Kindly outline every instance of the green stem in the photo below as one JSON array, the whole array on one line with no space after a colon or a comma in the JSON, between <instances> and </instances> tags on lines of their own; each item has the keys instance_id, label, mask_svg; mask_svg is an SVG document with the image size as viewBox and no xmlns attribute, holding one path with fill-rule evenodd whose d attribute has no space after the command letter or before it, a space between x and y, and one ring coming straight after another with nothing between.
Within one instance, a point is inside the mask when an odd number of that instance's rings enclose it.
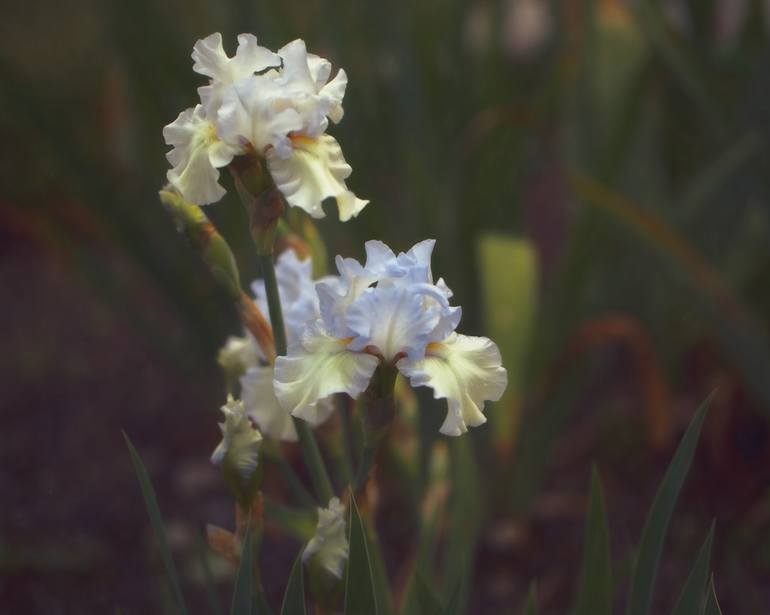
<instances>
[{"instance_id":1,"label":"green stem","mask_svg":"<svg viewBox=\"0 0 770 615\"><path fill-rule=\"evenodd\" d=\"M353 486L354 493L359 493L363 488L366 482L377 452L377 441L373 442L367 442L364 447L362 452L361 461L358 468Z\"/></svg>"},{"instance_id":2,"label":"green stem","mask_svg":"<svg viewBox=\"0 0 770 615\"><path fill-rule=\"evenodd\" d=\"M322 506L327 506L330 499L335 495L316 440L310 428L306 422L296 417L292 417L305 463L307 465L316 494ZM265 289L277 356L285 355L287 350L285 330L273 258L272 254L259 254L258 258L262 269L265 285Z\"/></svg>"}]
</instances>

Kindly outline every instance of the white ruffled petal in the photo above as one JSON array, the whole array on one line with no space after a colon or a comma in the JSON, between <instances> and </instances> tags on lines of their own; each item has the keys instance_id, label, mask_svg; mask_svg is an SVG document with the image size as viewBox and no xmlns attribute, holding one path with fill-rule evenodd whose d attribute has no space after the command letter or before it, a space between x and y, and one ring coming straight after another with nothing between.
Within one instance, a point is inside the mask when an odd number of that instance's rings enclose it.
<instances>
[{"instance_id":1,"label":"white ruffled petal","mask_svg":"<svg viewBox=\"0 0 770 615\"><path fill-rule=\"evenodd\" d=\"M219 168L226 166L239 151L239 148L226 144L218 138L214 124L207 119L203 107L199 105L194 108L183 111L174 122L164 127L163 133L166 143L174 148L166 155L173 168L167 172L168 181L181 193L185 200L200 205L216 202L224 196L225 190L219 183Z\"/></svg>"},{"instance_id":2,"label":"white ruffled petal","mask_svg":"<svg viewBox=\"0 0 770 615\"><path fill-rule=\"evenodd\" d=\"M486 421L483 410L485 400L496 401L501 397L507 385L507 371L502 367L499 348L488 338L453 334L440 344L430 344L426 358L416 361L406 358L397 363L398 369L409 378L412 386L429 386L433 388L435 399L446 398L448 403L448 412L440 431L447 435L456 436L466 432L469 426L478 426Z\"/></svg>"},{"instance_id":3,"label":"white ruffled petal","mask_svg":"<svg viewBox=\"0 0 770 615\"><path fill-rule=\"evenodd\" d=\"M290 205L301 208L314 217L318 218L325 217L321 204L325 198L334 197L337 202L340 221L346 221L355 216L364 208L369 201L358 199L347 187L344 180L351 174L352 168L346 163L339 144L333 137L324 134L316 139L296 137L292 140L293 148L289 157L285 159L280 157L276 151L269 150L267 154L268 168L277 186L284 195Z\"/></svg>"},{"instance_id":4,"label":"white ruffled petal","mask_svg":"<svg viewBox=\"0 0 770 615\"><path fill-rule=\"evenodd\" d=\"M250 76L222 89L221 102L216 113L217 132L224 141L231 143L248 143L261 155L271 147L278 156L291 156L292 145L289 135L302 129L303 123L300 114L284 99L274 77L266 74Z\"/></svg>"},{"instance_id":5,"label":"white ruffled petal","mask_svg":"<svg viewBox=\"0 0 770 615\"><path fill-rule=\"evenodd\" d=\"M369 345L376 348L386 361L391 361L401 354L406 354L415 359L423 357L431 334L439 322L440 311L432 309L425 309L424 301L426 296L432 294L432 288L427 285L417 285L407 288L369 288L351 305L346 314L346 325L355 336L350 345L351 350L361 350Z\"/></svg>"},{"instance_id":6,"label":"white ruffled petal","mask_svg":"<svg viewBox=\"0 0 770 615\"><path fill-rule=\"evenodd\" d=\"M212 464L220 465L224 464L237 472L244 484L248 482L257 468L262 437L259 431L254 428L245 414L243 403L235 400L230 396L226 404L221 409L225 418L224 422L219 424L223 439L217 447L211 457Z\"/></svg>"},{"instance_id":7,"label":"white ruffled petal","mask_svg":"<svg viewBox=\"0 0 770 615\"><path fill-rule=\"evenodd\" d=\"M278 67L281 61L279 56L268 49L258 45L256 37L251 34L242 34L238 36L238 47L234 57L229 58L223 49L221 33L215 33L196 42L192 54L194 71L211 78L211 83L198 89L202 103L211 117L215 115L221 103L224 89L231 84L271 67Z\"/></svg>"},{"instance_id":8,"label":"white ruffled petal","mask_svg":"<svg viewBox=\"0 0 770 615\"><path fill-rule=\"evenodd\" d=\"M355 398L365 390L378 363L376 358L368 354L351 352L344 341L330 336L320 327L320 323L313 323L305 332L300 343L289 349L289 355L276 358L274 381L274 392L282 407L296 416L316 425L327 417L318 402L335 393L346 393Z\"/></svg>"},{"instance_id":9,"label":"white ruffled petal","mask_svg":"<svg viewBox=\"0 0 770 615\"><path fill-rule=\"evenodd\" d=\"M273 368L268 366L249 368L240 380L241 388L241 394L247 416L257 424L262 433L269 437L286 441L297 441L297 434L290 413L281 407L275 396L273 388Z\"/></svg>"},{"instance_id":10,"label":"white ruffled petal","mask_svg":"<svg viewBox=\"0 0 770 615\"><path fill-rule=\"evenodd\" d=\"M319 317L319 302L312 276L312 259L300 260L294 251L290 249L280 254L276 261L276 275L287 337L287 343L291 346L299 339L307 324ZM264 281L260 279L253 282L251 286L257 305L269 321L269 311Z\"/></svg>"},{"instance_id":11,"label":"white ruffled petal","mask_svg":"<svg viewBox=\"0 0 770 615\"><path fill-rule=\"evenodd\" d=\"M338 498L334 497L329 502L328 508L318 508L318 521L315 535L308 543L304 549L302 555L303 564L307 562L316 555L320 566L338 579L342 579L344 567L349 555L349 547L347 536L345 518L345 507Z\"/></svg>"}]
</instances>

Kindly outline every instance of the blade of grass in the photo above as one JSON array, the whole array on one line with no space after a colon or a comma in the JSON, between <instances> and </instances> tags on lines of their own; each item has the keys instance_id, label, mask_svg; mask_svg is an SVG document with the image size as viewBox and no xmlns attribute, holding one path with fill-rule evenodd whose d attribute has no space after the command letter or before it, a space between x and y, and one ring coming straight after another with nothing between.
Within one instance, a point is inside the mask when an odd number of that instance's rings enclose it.
<instances>
[{"instance_id":1,"label":"blade of grass","mask_svg":"<svg viewBox=\"0 0 770 615\"><path fill-rule=\"evenodd\" d=\"M601 483L596 466L592 470L588 512L586 521L581 578L574 615L611 615L612 599L612 576L608 524Z\"/></svg>"},{"instance_id":2,"label":"blade of grass","mask_svg":"<svg viewBox=\"0 0 770 615\"><path fill-rule=\"evenodd\" d=\"M244 537L240 561L235 580L233 596L230 615L251 615L254 591L253 592L254 570L252 540L252 532L251 527L248 527Z\"/></svg>"},{"instance_id":3,"label":"blade of grass","mask_svg":"<svg viewBox=\"0 0 770 615\"><path fill-rule=\"evenodd\" d=\"M304 593L304 573L302 559L302 551L300 551L292 567L286 589L284 595L281 611L281 615L306 615L306 609Z\"/></svg>"},{"instance_id":4,"label":"blade of grass","mask_svg":"<svg viewBox=\"0 0 770 615\"><path fill-rule=\"evenodd\" d=\"M150 519L151 525L160 549L161 555L168 579L171 586L178 613L186 614L187 610L178 576L166 534L161 513L158 505L157 498L146 468L139 455L126 433L122 432L137 476L147 512Z\"/></svg>"},{"instance_id":5,"label":"blade of grass","mask_svg":"<svg viewBox=\"0 0 770 615\"><path fill-rule=\"evenodd\" d=\"M646 615L649 611L657 573L658 564L672 513L694 456L701 429L713 396L713 392L702 405L691 422L679 445L662 481L647 517L640 541L634 572L631 579L626 610L627 615Z\"/></svg>"},{"instance_id":6,"label":"blade of grass","mask_svg":"<svg viewBox=\"0 0 770 615\"><path fill-rule=\"evenodd\" d=\"M378 615L379 611L375 591L373 570L368 551L365 529L353 495L351 493L349 525L349 556L345 586L345 607L344 612L348 615L367 614Z\"/></svg>"},{"instance_id":7,"label":"blade of grass","mask_svg":"<svg viewBox=\"0 0 770 615\"><path fill-rule=\"evenodd\" d=\"M696 560L671 615L703 615L705 604L709 567L714 531L713 523L697 556Z\"/></svg>"},{"instance_id":8,"label":"blade of grass","mask_svg":"<svg viewBox=\"0 0 770 615\"><path fill-rule=\"evenodd\" d=\"M467 596L465 576L452 588L450 596L447 602L447 606L444 611L444 615L462 615L465 611L465 605Z\"/></svg>"},{"instance_id":9,"label":"blade of grass","mask_svg":"<svg viewBox=\"0 0 770 615\"><path fill-rule=\"evenodd\" d=\"M471 586L472 575L475 568L476 549L483 513L481 508L483 497L480 486L481 482L470 438L458 438L450 443L452 486L449 520L451 530L444 558L444 596L455 588L464 590L459 595L458 613L464 613L467 596L467 588Z\"/></svg>"},{"instance_id":10,"label":"blade of grass","mask_svg":"<svg viewBox=\"0 0 770 615\"><path fill-rule=\"evenodd\" d=\"M416 612L422 615L442 615L443 609L440 600L435 590L419 571L415 574L414 581L414 590L417 606Z\"/></svg>"},{"instance_id":11,"label":"blade of grass","mask_svg":"<svg viewBox=\"0 0 770 615\"><path fill-rule=\"evenodd\" d=\"M195 551L199 561L202 573L203 583L211 613L214 615L222 615L223 612L212 573L207 556L206 546L200 535L196 535L195 542Z\"/></svg>"},{"instance_id":12,"label":"blade of grass","mask_svg":"<svg viewBox=\"0 0 770 615\"><path fill-rule=\"evenodd\" d=\"M536 583L532 582L524 608L521 615L538 615L537 590Z\"/></svg>"},{"instance_id":13,"label":"blade of grass","mask_svg":"<svg viewBox=\"0 0 770 615\"><path fill-rule=\"evenodd\" d=\"M713 575L712 576L709 585L704 615L722 615L722 611L719 605L715 590Z\"/></svg>"}]
</instances>

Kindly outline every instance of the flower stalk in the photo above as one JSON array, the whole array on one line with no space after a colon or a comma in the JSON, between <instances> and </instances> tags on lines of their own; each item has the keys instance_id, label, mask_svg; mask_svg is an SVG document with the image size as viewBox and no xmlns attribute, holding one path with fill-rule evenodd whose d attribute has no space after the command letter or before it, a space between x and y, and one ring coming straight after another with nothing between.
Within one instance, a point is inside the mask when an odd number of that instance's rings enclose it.
<instances>
[{"instance_id":1,"label":"flower stalk","mask_svg":"<svg viewBox=\"0 0 770 615\"><path fill-rule=\"evenodd\" d=\"M386 432L395 414L394 397L395 380L399 372L393 364L380 364L377 368L367 389L364 394L364 409L362 420L364 435L364 441L361 459L353 485L354 492L359 493L365 486L375 460L379 444Z\"/></svg>"},{"instance_id":2,"label":"flower stalk","mask_svg":"<svg viewBox=\"0 0 770 615\"><path fill-rule=\"evenodd\" d=\"M276 355L283 356L287 353L286 334L278 285L276 277L273 249L277 225L283 210L283 197L275 187L269 175L262 172L261 162L257 158L246 157L253 162L245 165L235 164L230 166L240 198L249 216L251 234L254 242L263 276ZM292 417L305 463L309 471L316 495L321 503L327 503L334 495L332 485L317 443L311 429L305 421ZM263 190L256 194L251 190Z\"/></svg>"}]
</instances>

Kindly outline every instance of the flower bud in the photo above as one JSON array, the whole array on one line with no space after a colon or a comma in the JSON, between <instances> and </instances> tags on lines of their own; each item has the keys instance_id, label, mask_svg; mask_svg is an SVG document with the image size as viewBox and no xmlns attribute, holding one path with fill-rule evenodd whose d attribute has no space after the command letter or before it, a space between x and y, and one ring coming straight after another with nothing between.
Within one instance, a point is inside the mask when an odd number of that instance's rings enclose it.
<instances>
[{"instance_id":1,"label":"flower bud","mask_svg":"<svg viewBox=\"0 0 770 615\"><path fill-rule=\"evenodd\" d=\"M234 400L232 396L228 396L228 402L221 408L226 420L219 424L223 438L210 458L213 464L220 465L228 488L244 510L248 509L261 483L262 473L259 461L259 451L262 440L261 434L252 424L245 414L242 402Z\"/></svg>"},{"instance_id":2,"label":"flower bud","mask_svg":"<svg viewBox=\"0 0 770 615\"><path fill-rule=\"evenodd\" d=\"M233 300L240 300L240 278L235 258L228 244L218 232L199 206L185 201L178 192L167 188L159 192L160 200L172 215L179 231L185 234L193 247L201 256L214 277L227 291Z\"/></svg>"}]
</instances>

